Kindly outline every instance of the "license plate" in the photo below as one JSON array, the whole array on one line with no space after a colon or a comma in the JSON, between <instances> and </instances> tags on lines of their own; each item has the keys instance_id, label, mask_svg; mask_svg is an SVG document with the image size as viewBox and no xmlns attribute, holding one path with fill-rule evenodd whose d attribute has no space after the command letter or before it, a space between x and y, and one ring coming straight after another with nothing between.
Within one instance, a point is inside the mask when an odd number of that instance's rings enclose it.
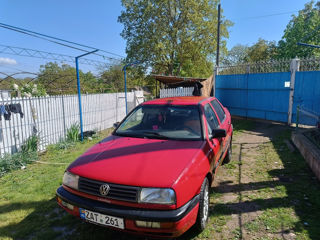
<instances>
[{"instance_id":1,"label":"license plate","mask_svg":"<svg viewBox=\"0 0 320 240\"><path fill-rule=\"evenodd\" d=\"M79 209L80 213L80 218L85 220L91 222L107 226L109 226L117 228L124 229L124 222L123 218L120 218L102 214L100 213L94 212L84 209L81 208Z\"/></svg>"}]
</instances>

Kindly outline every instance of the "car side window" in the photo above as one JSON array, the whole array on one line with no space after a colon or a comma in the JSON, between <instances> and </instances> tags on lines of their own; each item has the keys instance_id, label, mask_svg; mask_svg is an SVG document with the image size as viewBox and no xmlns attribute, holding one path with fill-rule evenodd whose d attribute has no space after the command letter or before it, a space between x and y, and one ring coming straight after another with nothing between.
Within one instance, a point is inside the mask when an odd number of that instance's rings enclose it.
<instances>
[{"instance_id":1,"label":"car side window","mask_svg":"<svg viewBox=\"0 0 320 240\"><path fill-rule=\"evenodd\" d=\"M204 112L207 122L208 130L208 134L211 135L212 131L217 128L219 127L219 123L217 118L213 110L210 105L211 104L206 104L204 107Z\"/></svg>"},{"instance_id":2,"label":"car side window","mask_svg":"<svg viewBox=\"0 0 320 240\"><path fill-rule=\"evenodd\" d=\"M224 111L220 104L216 101L218 100L215 100L211 101L211 103L217 114L219 118L221 123L223 122L226 116Z\"/></svg>"}]
</instances>

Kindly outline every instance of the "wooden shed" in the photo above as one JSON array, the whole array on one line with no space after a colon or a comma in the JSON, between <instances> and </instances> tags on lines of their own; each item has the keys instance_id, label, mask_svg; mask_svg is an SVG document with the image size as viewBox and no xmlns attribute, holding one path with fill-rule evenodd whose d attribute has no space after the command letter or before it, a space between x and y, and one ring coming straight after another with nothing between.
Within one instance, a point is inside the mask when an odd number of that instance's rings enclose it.
<instances>
[{"instance_id":1,"label":"wooden shed","mask_svg":"<svg viewBox=\"0 0 320 240\"><path fill-rule=\"evenodd\" d=\"M212 92L213 84L213 75L206 79L204 78L184 77L176 76L154 75L151 75L155 78L156 82L156 91L158 94L158 89L164 88L168 88L189 87L195 87L196 83L200 83L203 86L201 90L201 96L204 96L209 97Z\"/></svg>"}]
</instances>

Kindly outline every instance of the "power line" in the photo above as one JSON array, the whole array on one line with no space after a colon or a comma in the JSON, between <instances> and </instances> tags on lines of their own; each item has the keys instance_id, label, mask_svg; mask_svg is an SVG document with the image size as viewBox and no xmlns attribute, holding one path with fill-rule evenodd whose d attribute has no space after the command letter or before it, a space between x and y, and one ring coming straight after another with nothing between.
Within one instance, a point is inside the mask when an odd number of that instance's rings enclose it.
<instances>
[{"instance_id":1,"label":"power line","mask_svg":"<svg viewBox=\"0 0 320 240\"><path fill-rule=\"evenodd\" d=\"M75 60L73 56L49 52L25 48L23 48L11 46L1 45L0 43L0 53L8 54L13 55L29 57L44 59L54 60L59 61L72 62L73 64ZM80 63L88 65L97 66L101 66L106 65L110 66L113 64L103 62L101 61L93 60L85 58L80 58Z\"/></svg>"},{"instance_id":2,"label":"power line","mask_svg":"<svg viewBox=\"0 0 320 240\"><path fill-rule=\"evenodd\" d=\"M243 18L238 19L234 19L233 21L238 20L246 20L255 19L266 18L276 16L285 15L300 12L298 11L290 11L288 12L284 12L271 14L265 15L255 16Z\"/></svg>"},{"instance_id":3,"label":"power line","mask_svg":"<svg viewBox=\"0 0 320 240\"><path fill-rule=\"evenodd\" d=\"M94 49L92 50L97 49L102 52L103 52L116 56L123 58L125 57L111 52L96 48L82 44L81 44L74 42L70 41L55 37L44 34L29 30L23 28L17 27L3 23L0 22L0 25L8 27L13 28L27 32L42 36L53 39L69 43L75 45L87 48Z\"/></svg>"},{"instance_id":4,"label":"power line","mask_svg":"<svg viewBox=\"0 0 320 240\"><path fill-rule=\"evenodd\" d=\"M0 22L0 27L6 28L6 29L18 32L24 34L34 37L44 40L60 45L71 48L77 50L78 50L85 52L89 52L86 50L75 47L62 43L48 39L43 37L37 36L37 35L26 32L10 27L2 26ZM108 58L107 59L120 61L121 60L111 57L109 57L99 54L96 53L94 54L103 57L104 59Z\"/></svg>"},{"instance_id":5,"label":"power line","mask_svg":"<svg viewBox=\"0 0 320 240\"><path fill-rule=\"evenodd\" d=\"M57 44L63 46L68 47L73 49L82 51L87 52L87 50L85 50L75 47L65 44L55 41L41 37L38 36L34 34L30 34L30 33L19 30L9 27L3 26L0 23L0 27L6 28L6 29L18 32L24 34L34 37L44 40Z\"/></svg>"},{"instance_id":6,"label":"power line","mask_svg":"<svg viewBox=\"0 0 320 240\"><path fill-rule=\"evenodd\" d=\"M18 27L10 25L4 23L0 23L0 27L4 28L25 34L35 37L52 42L56 44L62 45L68 47L78 50L88 52L87 50L82 49L71 46L66 44L60 43L56 41L51 40L49 39L53 39L71 44L87 48L93 49L97 49L102 52L103 52L116 56L123 58L125 58L123 56L110 52L96 48L89 46L66 40L59 38L51 36L33 31ZM103 55L97 54L95 54L106 58L111 58ZM41 36L43 37L38 37Z\"/></svg>"}]
</instances>

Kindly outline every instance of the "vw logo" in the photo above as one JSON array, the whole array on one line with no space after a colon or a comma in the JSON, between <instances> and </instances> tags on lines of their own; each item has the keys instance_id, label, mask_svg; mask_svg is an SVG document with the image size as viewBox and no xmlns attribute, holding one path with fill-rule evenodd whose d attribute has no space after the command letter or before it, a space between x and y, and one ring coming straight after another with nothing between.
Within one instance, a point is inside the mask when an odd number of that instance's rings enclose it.
<instances>
[{"instance_id":1,"label":"vw logo","mask_svg":"<svg viewBox=\"0 0 320 240\"><path fill-rule=\"evenodd\" d=\"M101 185L99 189L101 195L104 196L105 196L109 193L110 187L108 184L103 184L105 185Z\"/></svg>"}]
</instances>

